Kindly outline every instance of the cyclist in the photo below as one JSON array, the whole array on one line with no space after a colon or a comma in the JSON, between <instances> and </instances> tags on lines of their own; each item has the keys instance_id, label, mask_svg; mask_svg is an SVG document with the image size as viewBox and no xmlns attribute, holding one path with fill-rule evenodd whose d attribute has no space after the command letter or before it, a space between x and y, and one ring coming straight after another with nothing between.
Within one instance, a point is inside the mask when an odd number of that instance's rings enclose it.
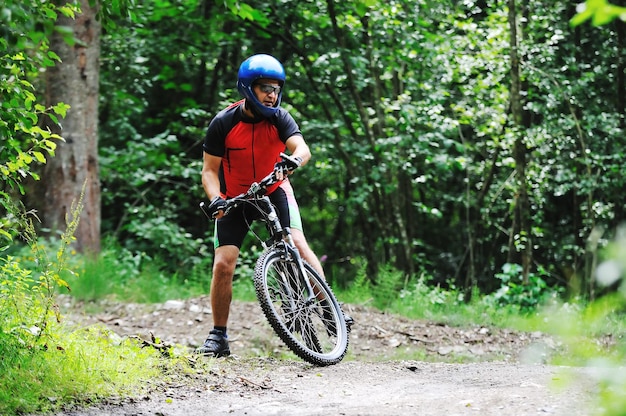
<instances>
[{"instance_id":1,"label":"cyclist","mask_svg":"<svg viewBox=\"0 0 626 416\"><path fill-rule=\"evenodd\" d=\"M301 133L298 125L289 113L280 106L286 76L282 64L274 57L264 54L257 54L248 58L239 66L237 88L243 99L232 104L217 114L209 125L203 145L202 185L209 200L208 213L216 217L214 242L215 248L210 297L214 326L204 344L195 351L200 354L216 356L226 356L230 354L227 331L227 326L232 295L232 282L241 245L248 231L247 220L254 218L254 210L246 208L245 204L232 210L227 216L222 216L226 198L233 197L248 190L251 184L260 180L274 169L279 180L285 178L291 170L306 164L311 158L310 150ZM276 208L282 225L290 227L294 241L303 258L323 276L323 269L317 257L309 246L303 233L298 206L290 183L287 179L269 187L266 191ZM289 160L282 160L280 155L286 148L290 155Z\"/></svg>"}]
</instances>

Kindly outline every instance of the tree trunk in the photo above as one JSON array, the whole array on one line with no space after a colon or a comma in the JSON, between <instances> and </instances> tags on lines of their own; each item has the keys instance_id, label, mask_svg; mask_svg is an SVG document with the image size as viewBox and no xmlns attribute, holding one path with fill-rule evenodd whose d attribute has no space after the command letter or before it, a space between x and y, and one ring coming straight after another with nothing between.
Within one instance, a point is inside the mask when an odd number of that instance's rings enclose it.
<instances>
[{"instance_id":1,"label":"tree trunk","mask_svg":"<svg viewBox=\"0 0 626 416\"><path fill-rule=\"evenodd\" d=\"M616 80L616 91L626 91L626 30L626 22L616 18L615 23L615 27L617 38L617 49L616 70L615 74ZM625 94L617 94L616 111L622 115L620 122L620 126L622 129L626 128L626 98Z\"/></svg>"},{"instance_id":2,"label":"tree trunk","mask_svg":"<svg viewBox=\"0 0 626 416\"><path fill-rule=\"evenodd\" d=\"M83 208L75 235L76 239L76 249L81 252L97 253L100 249L100 192L98 158L98 114L100 34L101 29L100 24L95 18L95 11L89 5L88 0L81 0L80 5L83 12L72 19L60 15L57 25L72 28L77 43L69 45L58 32L53 35L50 49L58 54L62 62L48 70L46 76L46 100L48 104L65 103L71 106L66 118L61 121L62 127L50 127L66 139L57 148L55 157L50 159L44 170L42 177L44 198L38 204L44 226L52 232L63 231L66 226L66 217L70 212L72 205L78 202L84 187Z\"/></svg>"},{"instance_id":3,"label":"tree trunk","mask_svg":"<svg viewBox=\"0 0 626 416\"><path fill-rule=\"evenodd\" d=\"M526 175L526 157L527 149L523 133L524 127L524 116L521 92L522 88L518 50L518 40L517 13L515 0L508 0L509 9L510 47L511 100L512 126L516 135L513 152L515 163L517 191L514 214L517 220L511 234L518 239L517 244L510 244L509 250L519 250L523 271L523 282L527 285L532 259L532 248L529 205Z\"/></svg>"}]
</instances>

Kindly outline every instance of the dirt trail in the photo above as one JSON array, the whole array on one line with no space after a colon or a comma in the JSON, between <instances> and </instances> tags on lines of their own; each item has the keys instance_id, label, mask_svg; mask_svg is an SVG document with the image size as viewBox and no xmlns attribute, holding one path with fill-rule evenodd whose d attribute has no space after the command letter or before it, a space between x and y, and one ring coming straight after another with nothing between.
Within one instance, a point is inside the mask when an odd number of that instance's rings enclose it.
<instances>
[{"instance_id":1,"label":"dirt trail","mask_svg":"<svg viewBox=\"0 0 626 416\"><path fill-rule=\"evenodd\" d=\"M292 356L268 327L257 304L234 302L230 328L232 357L225 359L213 359L210 373L182 377L151 392L147 397L130 399L93 408L61 412L55 416L124 416L137 415L172 416L217 415L377 415L496 415L500 416L541 415L592 415L593 374L590 370L548 366L541 363L550 352L561 347L558 342L539 333L527 334L484 327L456 328L432 322L414 321L351 305L344 306L357 321L351 334L349 354L342 363L329 367L314 367ZM82 325L96 323L105 324L120 335L137 335L145 339L152 333L167 342L193 347L201 344L210 328L210 311L206 297L151 306L113 303L97 305L97 313L94 305L76 305L67 300L65 306L68 318ZM280 358L267 358L270 354Z\"/></svg>"}]
</instances>

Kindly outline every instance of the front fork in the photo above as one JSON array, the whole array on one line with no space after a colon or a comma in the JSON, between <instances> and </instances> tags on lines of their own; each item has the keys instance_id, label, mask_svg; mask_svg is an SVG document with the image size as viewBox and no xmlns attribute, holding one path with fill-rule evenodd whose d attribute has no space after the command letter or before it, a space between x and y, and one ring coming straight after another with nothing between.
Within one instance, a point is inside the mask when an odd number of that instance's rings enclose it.
<instances>
[{"instance_id":1,"label":"front fork","mask_svg":"<svg viewBox=\"0 0 626 416\"><path fill-rule=\"evenodd\" d=\"M262 198L261 200L266 206L266 211L268 214L268 218L271 223L270 228L272 231L272 239L281 243L284 244L283 250L286 258L291 257L296 261L299 270L307 289L308 297L304 305L309 306L314 302L315 296L313 287L310 281L306 278L307 274L302 257L295 243L289 227L282 227L275 208L268 198ZM294 303L290 307L295 308ZM292 303L294 298L290 297ZM287 286L289 287L293 289L291 285Z\"/></svg>"},{"instance_id":2,"label":"front fork","mask_svg":"<svg viewBox=\"0 0 626 416\"><path fill-rule=\"evenodd\" d=\"M308 296L305 303L306 306L310 306L314 302L315 296L313 287L310 280L307 277L307 271L305 266L304 261L299 251L294 242L291 234L289 228L285 228L283 232L283 238L285 239L286 243L285 251L294 259L295 259L299 269L302 280L306 286L307 290Z\"/></svg>"}]
</instances>

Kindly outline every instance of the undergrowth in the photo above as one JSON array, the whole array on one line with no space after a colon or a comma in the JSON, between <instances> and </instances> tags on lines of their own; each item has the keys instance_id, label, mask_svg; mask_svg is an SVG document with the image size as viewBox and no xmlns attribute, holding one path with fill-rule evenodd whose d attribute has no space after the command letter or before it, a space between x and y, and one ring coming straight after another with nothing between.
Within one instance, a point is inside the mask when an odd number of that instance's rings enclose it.
<instances>
[{"instance_id":1,"label":"undergrowth","mask_svg":"<svg viewBox=\"0 0 626 416\"><path fill-rule=\"evenodd\" d=\"M179 270L173 274L169 272L165 260L140 252L133 252L112 241L107 241L100 254L96 258L75 256L73 266L74 272L65 276L71 291L72 297L79 300L91 301L108 298L123 302L146 303L160 303L173 299L183 299L207 295L210 290L212 267L212 256L208 256L186 269ZM257 250L241 254L233 284L234 297L241 300L252 301L256 299L252 280L255 262L258 255ZM53 243L49 243L52 247L54 251Z\"/></svg>"},{"instance_id":2,"label":"undergrowth","mask_svg":"<svg viewBox=\"0 0 626 416\"><path fill-rule=\"evenodd\" d=\"M3 359L0 365L0 414L7 415L54 411L70 403L92 403L111 396L129 396L136 395L153 387L154 380L158 380L162 375L159 369L161 359L156 351L142 348L137 341L130 339L118 339L105 329L92 328L87 330L76 331L60 327L49 329L45 341L31 350L15 343L15 338L2 336L0 349Z\"/></svg>"},{"instance_id":3,"label":"undergrowth","mask_svg":"<svg viewBox=\"0 0 626 416\"><path fill-rule=\"evenodd\" d=\"M68 276L77 277L68 268L73 237L81 207L80 201L72 210L66 232L62 235L54 252L49 252L49 246L37 240L31 218L4 200L3 204L20 222L15 222L12 229L21 231L15 234L27 242L27 246L16 254L8 244L0 260L0 377L0 415L13 415L54 411L72 403L94 403L101 399L115 395L133 395L150 388L154 382L162 379L164 372L177 360L163 360L162 352L144 348L139 340L120 338L103 328L76 329L66 325L55 301L59 289L67 291L70 287L64 277Z\"/></svg>"}]
</instances>

